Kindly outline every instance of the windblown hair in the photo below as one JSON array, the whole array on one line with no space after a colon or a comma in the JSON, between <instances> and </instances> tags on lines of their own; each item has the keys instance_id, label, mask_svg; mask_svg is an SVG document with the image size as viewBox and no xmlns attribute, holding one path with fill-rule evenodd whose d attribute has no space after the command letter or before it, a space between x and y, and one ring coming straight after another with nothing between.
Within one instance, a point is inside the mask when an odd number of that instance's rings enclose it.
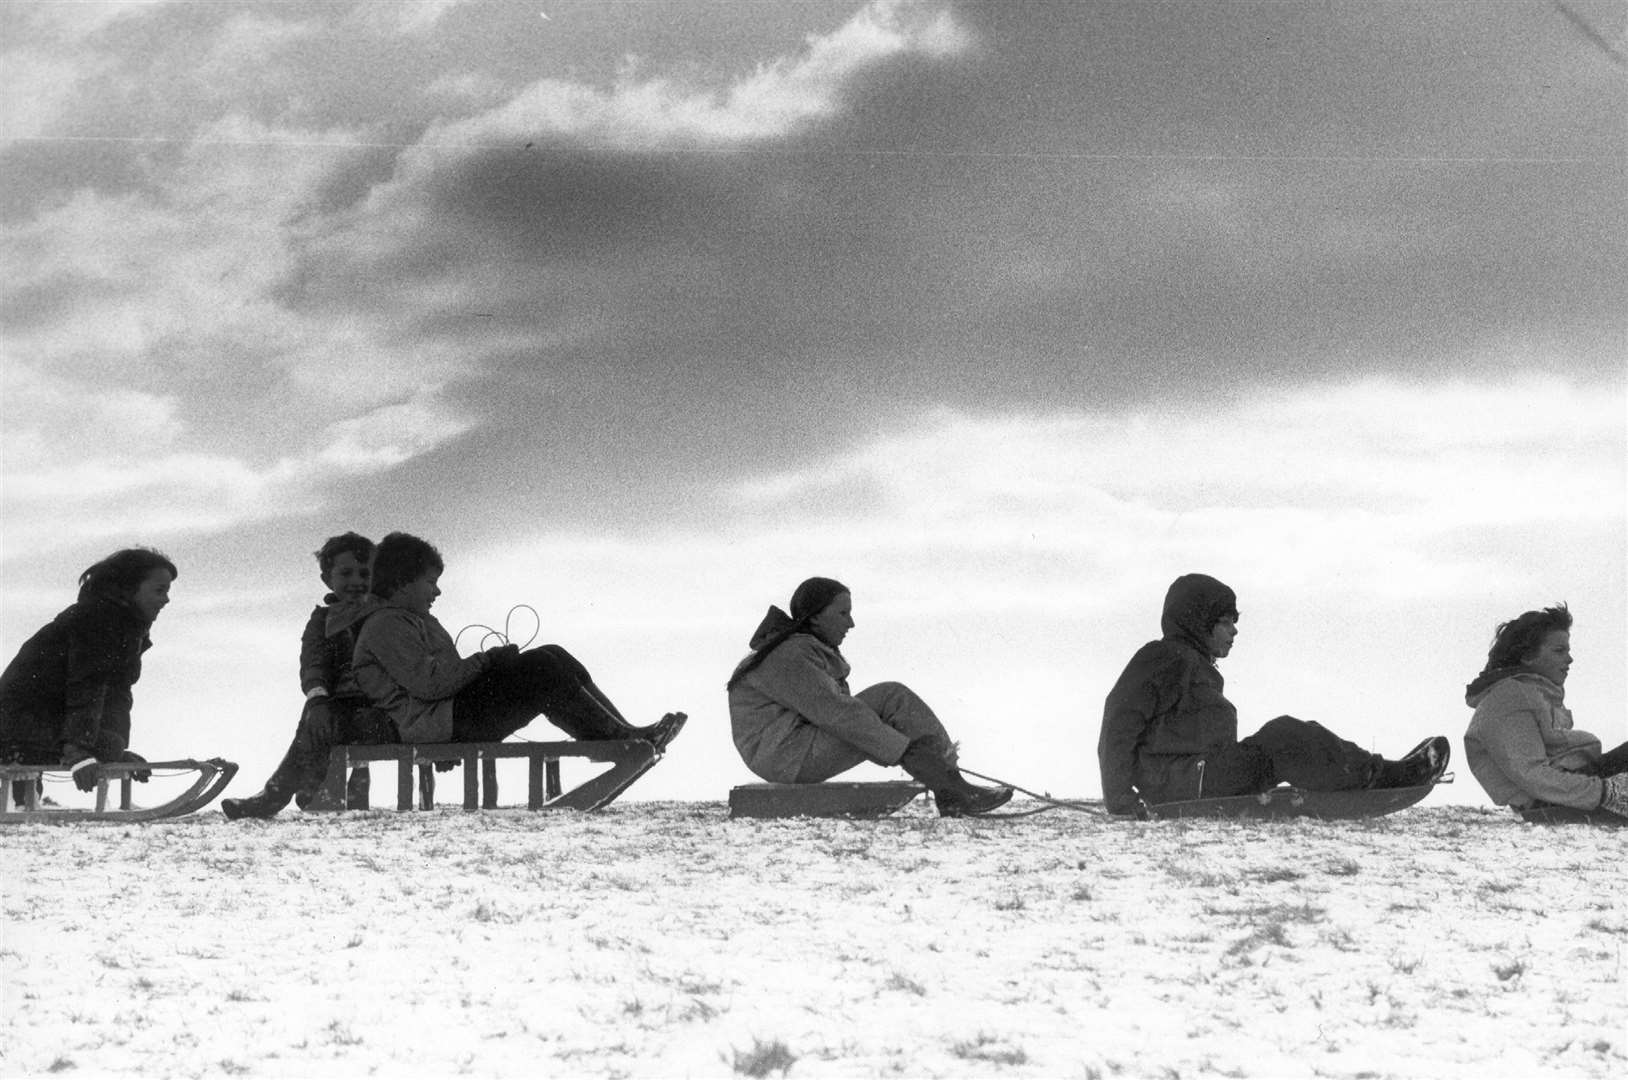
<instances>
[{"instance_id":1,"label":"windblown hair","mask_svg":"<svg viewBox=\"0 0 1628 1080\"><path fill-rule=\"evenodd\" d=\"M822 577L810 577L798 585L791 598L789 616L773 607L759 630L762 640L756 643L754 650L735 670L726 684L726 690L731 690L749 673L764 662L770 653L795 634L806 631L811 621L839 596L850 592L847 586L834 579ZM763 636L764 628L778 624L769 634Z\"/></svg>"},{"instance_id":2,"label":"windblown hair","mask_svg":"<svg viewBox=\"0 0 1628 1080\"><path fill-rule=\"evenodd\" d=\"M432 570L437 572L444 571L444 562L438 550L431 544L415 536L400 532L391 532L379 543L374 553L371 586L371 593L386 600L401 587L416 580Z\"/></svg>"},{"instance_id":3,"label":"windblown hair","mask_svg":"<svg viewBox=\"0 0 1628 1080\"><path fill-rule=\"evenodd\" d=\"M168 557L155 549L142 547L123 549L108 556L85 570L79 577L80 592L78 597L83 600L99 595L111 595L128 600L154 570L163 569L168 571L172 578L178 577L178 568Z\"/></svg>"},{"instance_id":4,"label":"windblown hair","mask_svg":"<svg viewBox=\"0 0 1628 1080\"><path fill-rule=\"evenodd\" d=\"M1565 603L1560 603L1555 606L1528 612L1498 626L1483 674L1498 670L1517 666L1540 647L1548 634L1558 631L1570 631L1573 620Z\"/></svg>"},{"instance_id":5,"label":"windblown hair","mask_svg":"<svg viewBox=\"0 0 1628 1080\"><path fill-rule=\"evenodd\" d=\"M319 550L314 554L318 561L321 573L324 579L333 568L335 562L340 555L348 552L354 555L359 562L366 565L373 556L375 549L375 544L367 538L353 531L348 532L328 538Z\"/></svg>"}]
</instances>

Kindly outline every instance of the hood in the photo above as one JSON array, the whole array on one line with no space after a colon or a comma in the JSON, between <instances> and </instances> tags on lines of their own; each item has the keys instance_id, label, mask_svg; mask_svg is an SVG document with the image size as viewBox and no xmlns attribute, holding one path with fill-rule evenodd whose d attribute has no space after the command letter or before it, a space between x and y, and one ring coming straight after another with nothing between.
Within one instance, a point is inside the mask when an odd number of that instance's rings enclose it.
<instances>
[{"instance_id":1,"label":"hood","mask_svg":"<svg viewBox=\"0 0 1628 1080\"><path fill-rule=\"evenodd\" d=\"M355 628L370 615L381 607L383 603L380 599L370 593L357 600L347 600L331 603L327 609L324 629L325 635L330 637L349 629Z\"/></svg>"},{"instance_id":2,"label":"hood","mask_svg":"<svg viewBox=\"0 0 1628 1080\"><path fill-rule=\"evenodd\" d=\"M1233 590L1218 580L1207 575L1194 573L1181 576L1167 590L1161 621L1161 630L1165 638L1188 644L1206 657L1211 656L1208 639L1217 621L1226 616L1237 617L1236 597Z\"/></svg>"},{"instance_id":3,"label":"hood","mask_svg":"<svg viewBox=\"0 0 1628 1080\"><path fill-rule=\"evenodd\" d=\"M771 605L749 641L749 649L756 651L776 637L787 633L794 624L794 619L777 606Z\"/></svg>"},{"instance_id":4,"label":"hood","mask_svg":"<svg viewBox=\"0 0 1628 1080\"><path fill-rule=\"evenodd\" d=\"M1525 667L1517 665L1483 672L1466 686L1465 699L1467 705L1472 708L1478 707L1496 685L1506 679L1515 679L1533 686L1560 705L1564 699L1564 689L1545 676Z\"/></svg>"}]
</instances>

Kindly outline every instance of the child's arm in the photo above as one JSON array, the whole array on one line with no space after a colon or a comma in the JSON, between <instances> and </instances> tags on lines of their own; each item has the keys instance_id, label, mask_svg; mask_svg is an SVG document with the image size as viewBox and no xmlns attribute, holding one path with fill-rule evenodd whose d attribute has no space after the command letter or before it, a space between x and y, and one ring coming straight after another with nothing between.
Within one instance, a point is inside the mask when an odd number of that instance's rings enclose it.
<instances>
[{"instance_id":1,"label":"child's arm","mask_svg":"<svg viewBox=\"0 0 1628 1080\"><path fill-rule=\"evenodd\" d=\"M302 634L301 643L300 666L301 689L307 699L326 696L331 693L335 673L330 668L330 653L326 641L326 608L319 605L313 612Z\"/></svg>"},{"instance_id":2,"label":"child's arm","mask_svg":"<svg viewBox=\"0 0 1628 1080\"><path fill-rule=\"evenodd\" d=\"M359 633L353 667L359 679L364 678L364 668L376 667L410 697L423 701L438 701L452 696L490 667L493 658L487 653L479 653L467 658L460 657L450 636L430 617L416 617L398 608L384 608L370 617ZM363 686L375 698L380 697L364 681Z\"/></svg>"}]
</instances>

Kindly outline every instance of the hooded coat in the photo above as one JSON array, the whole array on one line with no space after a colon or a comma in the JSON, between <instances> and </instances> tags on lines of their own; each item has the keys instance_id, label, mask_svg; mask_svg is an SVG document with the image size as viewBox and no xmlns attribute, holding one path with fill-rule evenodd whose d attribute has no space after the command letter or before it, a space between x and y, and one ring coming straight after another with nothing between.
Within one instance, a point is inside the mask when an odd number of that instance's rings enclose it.
<instances>
[{"instance_id":1,"label":"hooded coat","mask_svg":"<svg viewBox=\"0 0 1628 1080\"><path fill-rule=\"evenodd\" d=\"M84 595L26 641L0 676L0 742L21 745L59 757L63 743L74 743L104 761L117 760L128 749L133 699L132 688L140 676L142 655L150 646L150 621L126 598L105 594Z\"/></svg>"},{"instance_id":2,"label":"hooded coat","mask_svg":"<svg viewBox=\"0 0 1628 1080\"><path fill-rule=\"evenodd\" d=\"M777 644L772 642L795 624L790 616L772 606L750 640L751 654L739 664L727 690L734 741L743 760L753 773L770 782L795 783L823 731L853 746L875 764L897 765L911 742L909 736L885 724L871 707L851 694L847 680L852 668L838 650L807 631L794 631Z\"/></svg>"},{"instance_id":3,"label":"hooded coat","mask_svg":"<svg viewBox=\"0 0 1628 1080\"><path fill-rule=\"evenodd\" d=\"M1223 696L1224 682L1208 646L1211 631L1221 618L1237 616L1235 592L1220 581L1202 574L1189 574L1177 579L1168 590L1161 618L1162 637L1139 648L1106 698L1098 749L1105 805L1110 813L1124 813L1136 807L1138 791L1151 802L1191 796L1199 790L1197 767L1203 756L1238 743L1237 709Z\"/></svg>"},{"instance_id":4,"label":"hooded coat","mask_svg":"<svg viewBox=\"0 0 1628 1080\"><path fill-rule=\"evenodd\" d=\"M1571 712L1564 705L1564 689L1538 673L1515 668L1485 674L1466 687L1466 703L1475 710L1464 738L1467 762L1473 774L1495 803L1523 809L1540 802L1588 810L1600 807L1604 794L1603 780L1580 771L1599 761L1603 749L1599 738L1574 728Z\"/></svg>"}]
</instances>

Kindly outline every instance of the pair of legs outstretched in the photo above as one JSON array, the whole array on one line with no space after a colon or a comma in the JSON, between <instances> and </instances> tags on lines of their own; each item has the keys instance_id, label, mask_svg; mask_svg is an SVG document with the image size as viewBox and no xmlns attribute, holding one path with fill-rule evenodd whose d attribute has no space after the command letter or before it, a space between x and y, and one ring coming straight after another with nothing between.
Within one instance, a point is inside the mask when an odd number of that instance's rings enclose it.
<instances>
[{"instance_id":1,"label":"pair of legs outstretched","mask_svg":"<svg viewBox=\"0 0 1628 1080\"><path fill-rule=\"evenodd\" d=\"M987 788L969 783L956 767L956 752L946 729L928 705L908 687L896 682L885 682L861 690L853 696L878 716L874 723L905 735L910 741L898 763L908 774L931 790L941 816L961 816L989 812L1010 800L1014 792L1009 787ZM799 728L798 737L804 743L801 763L788 782L816 784L872 759L858 744L875 744L874 732L833 730L808 723Z\"/></svg>"},{"instance_id":2,"label":"pair of legs outstretched","mask_svg":"<svg viewBox=\"0 0 1628 1080\"><path fill-rule=\"evenodd\" d=\"M1363 789L1408 787L1435 782L1446 768L1451 746L1444 736L1431 736L1398 760L1386 759L1341 738L1319 724L1281 715L1263 726L1258 732L1224 748L1181 759L1179 767L1168 770L1173 781L1143 793L1152 803L1264 793L1282 782L1311 791L1339 791Z\"/></svg>"},{"instance_id":3,"label":"pair of legs outstretched","mask_svg":"<svg viewBox=\"0 0 1628 1080\"><path fill-rule=\"evenodd\" d=\"M629 723L593 680L587 669L561 646L547 645L521 653L507 664L488 670L453 696L453 742L502 741L542 714L573 739L587 741L644 739L662 751L676 736L686 720L684 713L669 713L656 723L641 727ZM331 749L340 744L386 744L400 741L394 723L379 709L320 698L308 704L287 752L261 792L247 798L222 800L222 809L228 818L275 816L300 791L319 791L326 776Z\"/></svg>"}]
</instances>

